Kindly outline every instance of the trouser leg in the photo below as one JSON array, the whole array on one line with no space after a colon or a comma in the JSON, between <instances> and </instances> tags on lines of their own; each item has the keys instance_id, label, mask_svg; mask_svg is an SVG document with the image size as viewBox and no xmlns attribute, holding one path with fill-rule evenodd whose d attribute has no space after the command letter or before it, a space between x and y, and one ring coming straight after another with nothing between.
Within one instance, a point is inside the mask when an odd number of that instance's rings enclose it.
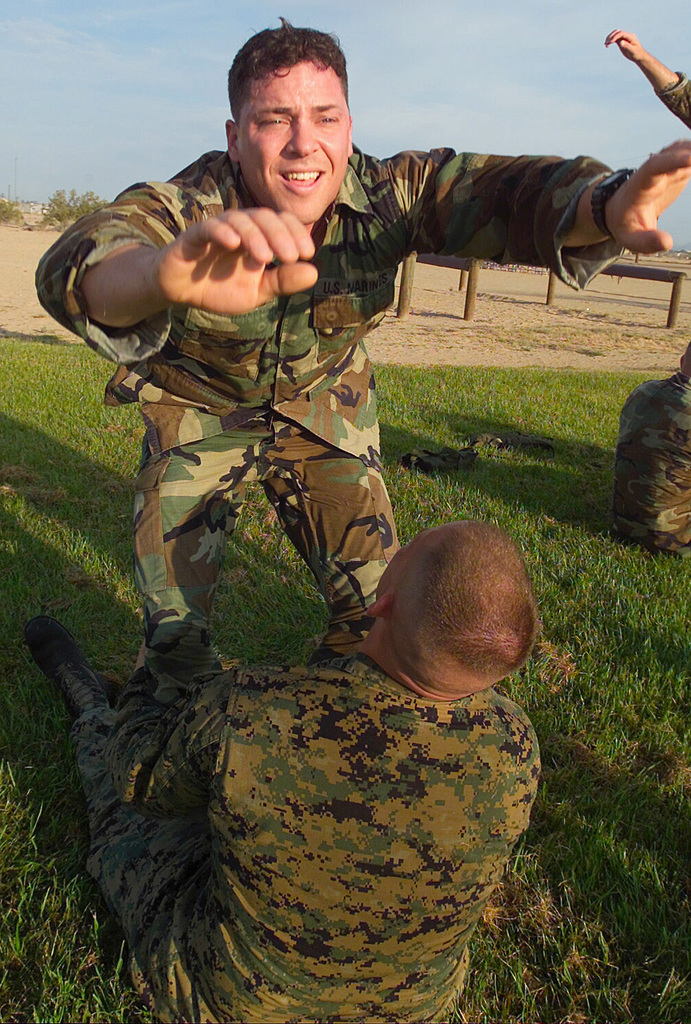
<instances>
[{"instance_id":1,"label":"trouser leg","mask_svg":"<svg viewBox=\"0 0 691 1024\"><path fill-rule=\"evenodd\" d=\"M169 820L148 819L120 801L112 784L105 758L105 747L117 714L111 708L95 708L82 713L74 722L71 733L86 800L91 844L86 867L97 883L111 912L121 925L132 957L131 968L136 988L151 1007L174 994L165 992L165 971L156 968L158 947L164 946L177 916L190 910L184 904L184 893L194 894L187 901L191 905L208 880L211 839L206 813Z\"/></svg>"},{"instance_id":2,"label":"trouser leg","mask_svg":"<svg viewBox=\"0 0 691 1024\"><path fill-rule=\"evenodd\" d=\"M355 650L373 623L365 611L375 598L377 584L388 562L399 546L390 502L377 461L367 466L363 460L337 449L291 424L276 425L276 439L270 450L264 445L263 451L270 460L270 469L261 473L260 479L286 533L315 576L329 609L329 625L316 657L345 654Z\"/></svg>"},{"instance_id":3,"label":"trouser leg","mask_svg":"<svg viewBox=\"0 0 691 1024\"><path fill-rule=\"evenodd\" d=\"M242 504L247 480L256 477L256 444L244 436L220 435L177 448L146 461L137 479L134 524L135 576L143 599L146 663L165 692L160 699L174 699L178 689L195 675L221 669L210 635L209 620L221 570L228 536L233 532Z\"/></svg>"}]
</instances>

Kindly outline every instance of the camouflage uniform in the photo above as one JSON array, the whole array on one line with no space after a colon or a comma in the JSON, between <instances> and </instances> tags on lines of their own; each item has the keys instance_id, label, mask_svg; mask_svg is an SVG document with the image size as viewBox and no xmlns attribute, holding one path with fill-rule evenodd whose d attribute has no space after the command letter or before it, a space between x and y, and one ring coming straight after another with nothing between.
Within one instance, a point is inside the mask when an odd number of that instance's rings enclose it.
<instances>
[{"instance_id":1,"label":"camouflage uniform","mask_svg":"<svg viewBox=\"0 0 691 1024\"><path fill-rule=\"evenodd\" d=\"M677 116L687 127L691 129L691 85L686 74L678 71L679 81L661 90L656 90L657 95L673 114Z\"/></svg>"},{"instance_id":2,"label":"camouflage uniform","mask_svg":"<svg viewBox=\"0 0 691 1024\"><path fill-rule=\"evenodd\" d=\"M618 532L653 551L663 550L685 556L691 555L691 380L679 371L667 380L646 382L634 390L625 403L621 414L614 473L614 524Z\"/></svg>"},{"instance_id":3,"label":"camouflage uniform","mask_svg":"<svg viewBox=\"0 0 691 1024\"><path fill-rule=\"evenodd\" d=\"M465 980L468 942L516 841L527 826L539 775L538 741L524 711L492 688L450 703L422 698L384 674L369 658L355 654L312 669L237 670L196 680L176 703L161 704L148 669L138 671L125 689L117 710L88 711L75 721L73 734L87 798L91 833L89 868L126 933L135 987L150 1007L163 1021L444 1021Z\"/></svg>"},{"instance_id":4,"label":"camouflage uniform","mask_svg":"<svg viewBox=\"0 0 691 1024\"><path fill-rule=\"evenodd\" d=\"M108 403L139 401L146 426L145 456L137 486L135 517L137 573L144 599L149 666L182 679L216 664L208 639L208 614L221 564L223 537L235 522L242 500L241 487L263 444L263 481L280 478L294 531L305 541L304 557L317 574L332 615L326 646L340 654L354 650L369 625L364 610L372 601L379 576L398 545L389 500L381 479L374 385L364 340L392 303L397 266L410 252L434 252L548 266L569 283L582 286L619 253L612 243L562 251L561 241L571 226L580 192L608 169L591 159L515 158L460 154L444 148L427 153L404 153L382 162L355 151L327 221L325 239L314 259L320 277L312 291L276 299L245 315L219 316L196 308L173 308L126 329L108 329L88 320L79 284L86 270L122 245L165 246L193 222L253 203L238 168L224 152L207 153L169 182L134 186L104 210L78 221L42 258L37 273L38 295L46 310L98 352L121 365L106 389ZM286 423L301 436L332 482L320 530L300 498L307 494L303 460L279 451ZM208 469L201 442L211 438L212 464ZM158 483L163 480L172 484L163 494Z\"/></svg>"}]
</instances>

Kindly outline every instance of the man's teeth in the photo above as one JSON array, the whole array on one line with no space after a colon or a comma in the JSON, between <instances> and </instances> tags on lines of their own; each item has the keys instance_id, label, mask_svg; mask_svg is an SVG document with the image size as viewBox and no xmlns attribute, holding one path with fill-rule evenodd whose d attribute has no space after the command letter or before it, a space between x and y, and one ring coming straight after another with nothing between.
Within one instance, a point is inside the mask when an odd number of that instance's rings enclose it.
<instances>
[{"instance_id":1,"label":"man's teeth","mask_svg":"<svg viewBox=\"0 0 691 1024\"><path fill-rule=\"evenodd\" d=\"M316 171L314 172L291 172L284 175L288 180L299 180L297 181L316 180L319 176L320 172Z\"/></svg>"}]
</instances>

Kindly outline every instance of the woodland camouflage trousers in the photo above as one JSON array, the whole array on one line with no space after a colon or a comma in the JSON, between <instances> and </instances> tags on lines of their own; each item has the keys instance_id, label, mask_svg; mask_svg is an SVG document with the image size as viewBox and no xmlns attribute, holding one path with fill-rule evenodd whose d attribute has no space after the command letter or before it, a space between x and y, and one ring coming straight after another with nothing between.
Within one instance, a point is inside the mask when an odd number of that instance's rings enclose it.
<instances>
[{"instance_id":1,"label":"woodland camouflage trousers","mask_svg":"<svg viewBox=\"0 0 691 1024\"><path fill-rule=\"evenodd\" d=\"M329 609L329 624L318 655L351 653L372 625L366 609L374 599L379 578L398 545L389 497L382 479L378 458L360 458L342 451L293 424L275 418L270 425L213 436L145 458L136 481L134 520L135 575L143 600L147 665L162 683L188 680L195 674L221 668L210 639L209 618L222 567L226 543L237 522L248 482L260 481L284 531L314 575Z\"/></svg>"}]
</instances>

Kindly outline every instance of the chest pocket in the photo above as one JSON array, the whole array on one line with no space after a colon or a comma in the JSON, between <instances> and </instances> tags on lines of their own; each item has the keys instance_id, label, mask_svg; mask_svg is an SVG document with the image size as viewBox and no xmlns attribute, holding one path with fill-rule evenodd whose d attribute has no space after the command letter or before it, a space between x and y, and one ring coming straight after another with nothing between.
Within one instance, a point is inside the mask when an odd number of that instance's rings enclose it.
<instances>
[{"instance_id":1,"label":"chest pocket","mask_svg":"<svg viewBox=\"0 0 691 1024\"><path fill-rule=\"evenodd\" d=\"M340 349L347 342L358 340L371 331L382 319L387 308L393 304L395 274L381 274L384 279L376 289L362 294L315 294L313 301L312 318L312 326L318 334L320 353ZM323 287L336 287L342 284L345 290L346 282L320 282Z\"/></svg>"},{"instance_id":2,"label":"chest pocket","mask_svg":"<svg viewBox=\"0 0 691 1024\"><path fill-rule=\"evenodd\" d=\"M275 344L276 325L279 317L277 303L268 303L246 314L221 315L194 308L188 309L176 333L174 324L171 332L177 348L183 356L212 367L216 371L230 376L256 380L263 360L265 349Z\"/></svg>"}]
</instances>

